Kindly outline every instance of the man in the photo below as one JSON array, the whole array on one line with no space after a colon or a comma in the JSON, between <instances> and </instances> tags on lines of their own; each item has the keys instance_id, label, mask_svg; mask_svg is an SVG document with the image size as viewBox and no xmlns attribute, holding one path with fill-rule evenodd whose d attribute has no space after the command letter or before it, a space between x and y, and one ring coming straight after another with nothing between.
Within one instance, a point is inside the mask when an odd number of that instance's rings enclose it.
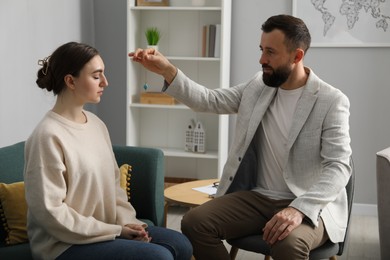
<instances>
[{"instance_id":1,"label":"man","mask_svg":"<svg viewBox=\"0 0 390 260\"><path fill-rule=\"evenodd\" d=\"M190 211L182 219L182 231L192 242L196 259L229 259L228 253L221 240L262 233L264 240L271 246L271 256L275 259L308 259L309 251L321 245L328 239L336 243L344 239L347 222L347 200L345 189L351 174L350 159L351 153L349 131L349 100L343 93L318 78L312 70L303 65L304 56L310 46L310 33L302 20L288 15L278 15L269 18L263 25L260 46L262 53L260 60L263 70L247 82L231 88L211 90L192 81L158 52L151 49L137 51L128 55L146 68L163 76L165 80L164 91L195 110L215 113L238 114L235 135L217 192L217 198Z\"/></svg>"}]
</instances>

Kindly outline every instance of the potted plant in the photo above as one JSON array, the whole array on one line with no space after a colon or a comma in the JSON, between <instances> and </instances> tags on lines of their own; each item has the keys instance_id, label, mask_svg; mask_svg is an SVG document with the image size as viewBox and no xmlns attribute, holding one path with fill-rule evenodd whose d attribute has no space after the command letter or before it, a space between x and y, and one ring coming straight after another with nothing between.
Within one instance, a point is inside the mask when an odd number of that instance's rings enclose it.
<instances>
[{"instance_id":1,"label":"potted plant","mask_svg":"<svg viewBox=\"0 0 390 260\"><path fill-rule=\"evenodd\" d=\"M158 49L158 43L161 37L161 34L159 30L155 27L150 27L146 29L145 34L148 46L146 47L151 48L155 48L157 51Z\"/></svg>"}]
</instances>

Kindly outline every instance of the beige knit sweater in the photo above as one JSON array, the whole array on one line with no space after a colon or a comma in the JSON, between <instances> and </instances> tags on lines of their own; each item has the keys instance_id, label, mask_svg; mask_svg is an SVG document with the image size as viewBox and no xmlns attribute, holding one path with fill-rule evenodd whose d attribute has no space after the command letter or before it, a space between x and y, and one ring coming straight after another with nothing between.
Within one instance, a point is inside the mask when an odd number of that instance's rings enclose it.
<instances>
[{"instance_id":1,"label":"beige knit sweater","mask_svg":"<svg viewBox=\"0 0 390 260\"><path fill-rule=\"evenodd\" d=\"M25 171L24 176L27 202L28 206L28 234L34 259L54 259L73 244L84 244L111 240L120 235L122 226L131 223L144 224L137 219L134 208L128 203L126 194L119 186L119 170L112 149L111 143L107 129L103 122L93 114L86 111L87 123L79 124L66 119L50 110L36 128L26 142L25 153Z\"/></svg>"}]
</instances>

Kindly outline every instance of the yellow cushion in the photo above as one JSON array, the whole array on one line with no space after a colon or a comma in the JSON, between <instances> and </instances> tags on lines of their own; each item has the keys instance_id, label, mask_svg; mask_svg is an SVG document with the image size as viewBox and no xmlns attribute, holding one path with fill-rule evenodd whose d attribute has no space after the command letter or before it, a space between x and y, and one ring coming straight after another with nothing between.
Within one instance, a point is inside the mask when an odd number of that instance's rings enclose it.
<instances>
[{"instance_id":1,"label":"yellow cushion","mask_svg":"<svg viewBox=\"0 0 390 260\"><path fill-rule=\"evenodd\" d=\"M0 183L0 216L1 222L6 232L5 244L10 245L27 242L28 241L26 224L27 222L27 206L25 198L24 182L18 182L10 184Z\"/></svg>"},{"instance_id":2,"label":"yellow cushion","mask_svg":"<svg viewBox=\"0 0 390 260\"><path fill-rule=\"evenodd\" d=\"M131 176L132 166L131 166L127 164L123 164L120 168L120 186L125 190L129 201L130 201L130 180Z\"/></svg>"}]
</instances>

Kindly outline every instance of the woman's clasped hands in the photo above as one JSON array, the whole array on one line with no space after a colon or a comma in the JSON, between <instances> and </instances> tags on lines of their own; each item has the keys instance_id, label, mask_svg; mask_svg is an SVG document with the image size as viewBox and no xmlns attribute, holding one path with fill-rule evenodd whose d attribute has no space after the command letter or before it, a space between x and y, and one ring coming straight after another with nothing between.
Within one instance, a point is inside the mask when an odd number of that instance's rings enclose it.
<instances>
[{"instance_id":1,"label":"woman's clasped hands","mask_svg":"<svg viewBox=\"0 0 390 260\"><path fill-rule=\"evenodd\" d=\"M135 224L128 224L124 226L123 225L122 230L120 236L120 238L145 242L150 242L152 238L150 237L149 237L148 233L145 229L146 226Z\"/></svg>"}]
</instances>

